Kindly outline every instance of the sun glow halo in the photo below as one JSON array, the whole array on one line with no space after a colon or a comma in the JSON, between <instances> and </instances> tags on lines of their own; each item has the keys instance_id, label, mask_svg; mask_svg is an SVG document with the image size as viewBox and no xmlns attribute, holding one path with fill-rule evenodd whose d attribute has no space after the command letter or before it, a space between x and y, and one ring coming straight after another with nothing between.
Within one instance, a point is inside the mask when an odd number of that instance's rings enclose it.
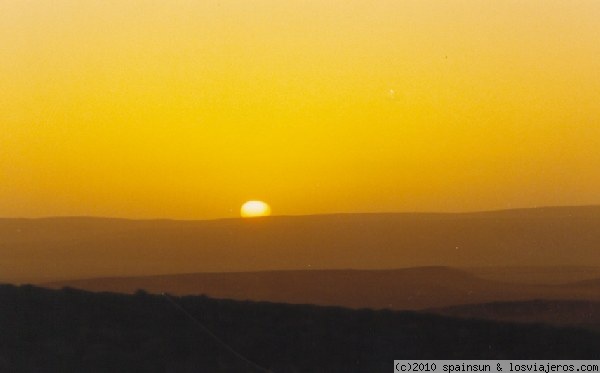
<instances>
[{"instance_id":1,"label":"sun glow halo","mask_svg":"<svg viewBox=\"0 0 600 373\"><path fill-rule=\"evenodd\" d=\"M247 201L242 205L241 210L241 217L246 218L258 217L265 216L270 216L271 212L270 206L266 203L262 201Z\"/></svg>"}]
</instances>

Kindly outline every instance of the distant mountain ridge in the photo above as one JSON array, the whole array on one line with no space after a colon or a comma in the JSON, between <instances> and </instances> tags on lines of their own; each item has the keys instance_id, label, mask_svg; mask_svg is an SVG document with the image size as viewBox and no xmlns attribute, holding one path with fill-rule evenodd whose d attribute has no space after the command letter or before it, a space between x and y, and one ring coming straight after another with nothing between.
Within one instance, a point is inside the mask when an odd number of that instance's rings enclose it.
<instances>
[{"instance_id":1,"label":"distant mountain ridge","mask_svg":"<svg viewBox=\"0 0 600 373\"><path fill-rule=\"evenodd\" d=\"M274 270L334 269L385 269L435 265L457 267L552 265L600 266L600 206L525 209L471 213L420 213L346 214L302 216L276 216L265 218L194 221L82 218L0 219L0 282L35 282L65 279L116 276L138 276L175 273L220 272L240 272Z\"/></svg>"}]
</instances>

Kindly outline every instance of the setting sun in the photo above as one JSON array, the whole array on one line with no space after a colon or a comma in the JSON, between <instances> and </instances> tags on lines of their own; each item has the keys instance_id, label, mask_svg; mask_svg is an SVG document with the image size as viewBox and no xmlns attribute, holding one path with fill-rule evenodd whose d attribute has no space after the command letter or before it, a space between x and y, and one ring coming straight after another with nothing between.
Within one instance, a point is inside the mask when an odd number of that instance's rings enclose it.
<instances>
[{"instance_id":1,"label":"setting sun","mask_svg":"<svg viewBox=\"0 0 600 373\"><path fill-rule=\"evenodd\" d=\"M241 210L241 217L246 218L258 217L263 216L270 216L271 212L270 206L266 203L262 201L247 201L242 205Z\"/></svg>"}]
</instances>

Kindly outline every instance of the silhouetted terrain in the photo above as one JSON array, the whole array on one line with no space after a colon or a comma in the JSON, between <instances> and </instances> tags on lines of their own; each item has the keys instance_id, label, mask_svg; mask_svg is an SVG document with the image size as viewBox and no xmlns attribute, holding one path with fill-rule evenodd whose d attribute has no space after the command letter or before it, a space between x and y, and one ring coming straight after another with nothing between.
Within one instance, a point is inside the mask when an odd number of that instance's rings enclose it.
<instances>
[{"instance_id":1,"label":"silhouetted terrain","mask_svg":"<svg viewBox=\"0 0 600 373\"><path fill-rule=\"evenodd\" d=\"M240 272L274 270L337 269L383 269L438 265L456 267L509 266L600 266L600 207L562 207L459 214L347 214L202 221L136 220L83 218L17 219L0 219L0 280L8 282L32 281L36 282L95 277L128 276L205 272Z\"/></svg>"},{"instance_id":2,"label":"silhouetted terrain","mask_svg":"<svg viewBox=\"0 0 600 373\"><path fill-rule=\"evenodd\" d=\"M530 359L600 359L600 334L581 330L458 319L407 312L378 311L216 300L204 297L182 297L173 300L229 346L258 364L276 372L352 372L357 371L380 372L391 371L393 359ZM148 372L253 371L251 367L213 340L165 297L145 294L125 295L106 293L95 294L71 289L49 290L27 286L19 287L4 285L0 289L0 371L73 372Z\"/></svg>"},{"instance_id":3,"label":"silhouetted terrain","mask_svg":"<svg viewBox=\"0 0 600 373\"><path fill-rule=\"evenodd\" d=\"M419 267L393 270L329 270L279 271L238 273L207 273L121 278L103 278L52 283L44 285L56 288L67 286L88 290L132 293L139 289L155 293L168 292L180 295L191 295L202 294L219 298L280 302L287 303L326 305L361 308L408 310L490 302L540 299L555 300L600 300L600 283L583 286L578 283L573 285L541 285L506 283L481 279L467 272L447 267Z\"/></svg>"},{"instance_id":4,"label":"silhouetted terrain","mask_svg":"<svg viewBox=\"0 0 600 373\"><path fill-rule=\"evenodd\" d=\"M484 319L502 321L550 324L558 326L565 326L576 327L600 331L600 302L576 301L533 300L520 302L497 302L482 304L456 306L438 309L426 310L432 313L456 317Z\"/></svg>"}]
</instances>

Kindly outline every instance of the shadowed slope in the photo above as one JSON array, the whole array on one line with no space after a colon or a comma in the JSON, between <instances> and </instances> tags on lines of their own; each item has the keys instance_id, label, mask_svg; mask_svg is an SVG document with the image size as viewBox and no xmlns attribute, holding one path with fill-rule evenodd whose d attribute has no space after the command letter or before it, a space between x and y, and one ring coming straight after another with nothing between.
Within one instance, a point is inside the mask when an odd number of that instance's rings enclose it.
<instances>
[{"instance_id":1,"label":"shadowed slope","mask_svg":"<svg viewBox=\"0 0 600 373\"><path fill-rule=\"evenodd\" d=\"M586 328L600 331L600 302L576 301L533 300L521 302L498 302L482 304L456 306L438 309L425 310L426 312L455 317L484 319L502 321L550 324L560 326L566 326Z\"/></svg>"},{"instance_id":2,"label":"shadowed slope","mask_svg":"<svg viewBox=\"0 0 600 373\"><path fill-rule=\"evenodd\" d=\"M332 305L357 308L417 309L510 300L549 299L571 299L600 300L600 286L593 287L542 286L502 283L481 279L462 271L444 267L420 267L406 269L373 271L341 270L280 271L240 273L206 273L124 278L102 278L51 283L46 286L57 287L69 286L94 291L107 291L131 293L139 289L157 293L168 292L175 294L205 294L213 297L243 300L256 300L303 304Z\"/></svg>"}]
</instances>

